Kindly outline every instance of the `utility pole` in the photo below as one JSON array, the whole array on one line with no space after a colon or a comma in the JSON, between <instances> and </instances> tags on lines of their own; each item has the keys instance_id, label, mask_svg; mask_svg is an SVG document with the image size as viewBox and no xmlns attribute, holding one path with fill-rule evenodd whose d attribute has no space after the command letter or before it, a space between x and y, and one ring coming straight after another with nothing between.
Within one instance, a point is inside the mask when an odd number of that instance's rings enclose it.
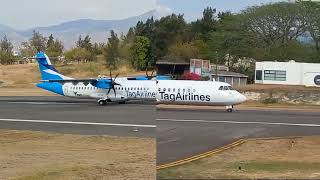
<instances>
[{"instance_id":1,"label":"utility pole","mask_svg":"<svg viewBox=\"0 0 320 180\"><path fill-rule=\"evenodd\" d=\"M219 52L215 51L215 58L216 68L215 72L216 70L216 76L217 80L216 78L217 82L219 80L218 77L218 53Z\"/></svg>"}]
</instances>

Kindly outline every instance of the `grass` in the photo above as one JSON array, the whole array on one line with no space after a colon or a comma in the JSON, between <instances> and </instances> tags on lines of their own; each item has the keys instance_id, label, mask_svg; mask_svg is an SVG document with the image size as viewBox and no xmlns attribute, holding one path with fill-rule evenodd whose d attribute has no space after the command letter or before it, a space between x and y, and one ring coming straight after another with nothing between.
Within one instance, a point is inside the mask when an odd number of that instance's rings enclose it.
<instances>
[{"instance_id":1,"label":"grass","mask_svg":"<svg viewBox=\"0 0 320 180\"><path fill-rule=\"evenodd\" d=\"M60 134L56 134L41 132L27 131L0 130L0 179L36 180L57 179L62 180L95 179L153 179L155 176L155 139L143 138L135 138L103 136L93 136Z\"/></svg>"},{"instance_id":2,"label":"grass","mask_svg":"<svg viewBox=\"0 0 320 180\"><path fill-rule=\"evenodd\" d=\"M275 139L269 140L250 140L246 143L242 145L215 155L210 156L187 164L166 169L158 170L157 175L158 179L230 179L255 179L259 178L278 179L307 179L311 178L318 179L320 178L320 144L319 146L320 137L306 137L302 138ZM290 144L294 141L294 145Z\"/></svg>"},{"instance_id":3,"label":"grass","mask_svg":"<svg viewBox=\"0 0 320 180\"><path fill-rule=\"evenodd\" d=\"M255 177L253 176L259 177L259 174L278 174L294 172L298 172L306 174L319 171L320 167L320 163L298 162L288 162L266 161L241 161L229 163L221 162L216 162L204 165L199 161L194 163L191 165L187 165L183 168L171 168L158 171L157 175L158 179L167 179L165 178L174 179L195 179L216 178L221 179L219 178L228 179L233 178L237 179L248 178ZM211 176L207 173L211 168L211 172L215 172L214 176ZM261 178L269 178L267 176ZM278 178L283 178L279 176Z\"/></svg>"},{"instance_id":4,"label":"grass","mask_svg":"<svg viewBox=\"0 0 320 180\"><path fill-rule=\"evenodd\" d=\"M105 175L103 175L97 171L103 171L103 167L96 167L74 166L72 167L67 167L53 168L36 172L34 174L22 177L17 178L16 180L42 180L61 179L103 179Z\"/></svg>"}]
</instances>

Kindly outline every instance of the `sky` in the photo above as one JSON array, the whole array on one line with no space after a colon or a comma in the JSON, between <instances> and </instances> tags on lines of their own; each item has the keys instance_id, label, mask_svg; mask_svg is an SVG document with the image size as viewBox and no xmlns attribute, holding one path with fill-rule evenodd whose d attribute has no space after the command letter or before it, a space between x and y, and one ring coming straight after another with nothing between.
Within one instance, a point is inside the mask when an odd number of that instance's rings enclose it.
<instances>
[{"instance_id":1,"label":"sky","mask_svg":"<svg viewBox=\"0 0 320 180\"><path fill-rule=\"evenodd\" d=\"M0 24L9 26L13 28L22 30L35 27L53 25L77 19L90 19L107 20L122 19L139 15L152 10L156 9L160 15L165 15L173 13L179 13L185 15L186 20L190 21L201 17L202 12L205 7L210 6L217 8L218 11L224 11L229 10L233 12L237 12L249 6L263 4L278 0L1 0L0 13Z\"/></svg>"}]
</instances>

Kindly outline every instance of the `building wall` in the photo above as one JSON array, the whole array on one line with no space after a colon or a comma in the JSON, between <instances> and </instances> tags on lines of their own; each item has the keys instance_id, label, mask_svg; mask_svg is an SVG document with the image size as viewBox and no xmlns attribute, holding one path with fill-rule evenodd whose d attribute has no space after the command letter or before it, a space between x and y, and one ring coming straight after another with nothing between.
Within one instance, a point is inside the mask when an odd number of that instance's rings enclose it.
<instances>
[{"instance_id":1,"label":"building wall","mask_svg":"<svg viewBox=\"0 0 320 180\"><path fill-rule=\"evenodd\" d=\"M273 84L294 85L316 86L320 86L315 84L314 81L315 76L320 75L320 64L311 63L307 63L285 62L256 62L256 71L255 82L261 84ZM277 73L281 74L282 70L286 72L286 76L285 80L271 80L267 78L269 77L265 77L265 73L270 71L268 70L274 71L272 72L277 71ZM261 70L262 72L262 80L257 80L257 70Z\"/></svg>"},{"instance_id":2,"label":"building wall","mask_svg":"<svg viewBox=\"0 0 320 180\"><path fill-rule=\"evenodd\" d=\"M212 79L214 79L216 81L221 82L225 82L235 87L235 86L239 86L246 85L247 83L247 78L245 77L229 76L218 75L218 79L216 76L217 75L212 75Z\"/></svg>"}]
</instances>

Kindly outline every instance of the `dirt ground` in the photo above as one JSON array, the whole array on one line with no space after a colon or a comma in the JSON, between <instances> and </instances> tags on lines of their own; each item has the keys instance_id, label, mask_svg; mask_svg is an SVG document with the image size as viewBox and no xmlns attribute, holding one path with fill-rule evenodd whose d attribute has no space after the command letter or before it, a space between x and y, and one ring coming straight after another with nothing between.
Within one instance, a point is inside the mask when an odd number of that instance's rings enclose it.
<instances>
[{"instance_id":1,"label":"dirt ground","mask_svg":"<svg viewBox=\"0 0 320 180\"><path fill-rule=\"evenodd\" d=\"M42 132L16 131L8 130L0 130L0 179L38 180L49 179L69 180L88 179L155 179L156 173L155 169L156 147L154 139L125 138L119 137L97 136L67 135L61 134L50 134Z\"/></svg>"},{"instance_id":2,"label":"dirt ground","mask_svg":"<svg viewBox=\"0 0 320 180\"><path fill-rule=\"evenodd\" d=\"M262 179L266 178L271 179L320 179L320 137L313 137L291 138L286 139L250 140L242 145L215 155L183 165L176 167L160 170L159 170L157 175L159 179L163 178L192 179L220 178L245 179Z\"/></svg>"}]
</instances>

